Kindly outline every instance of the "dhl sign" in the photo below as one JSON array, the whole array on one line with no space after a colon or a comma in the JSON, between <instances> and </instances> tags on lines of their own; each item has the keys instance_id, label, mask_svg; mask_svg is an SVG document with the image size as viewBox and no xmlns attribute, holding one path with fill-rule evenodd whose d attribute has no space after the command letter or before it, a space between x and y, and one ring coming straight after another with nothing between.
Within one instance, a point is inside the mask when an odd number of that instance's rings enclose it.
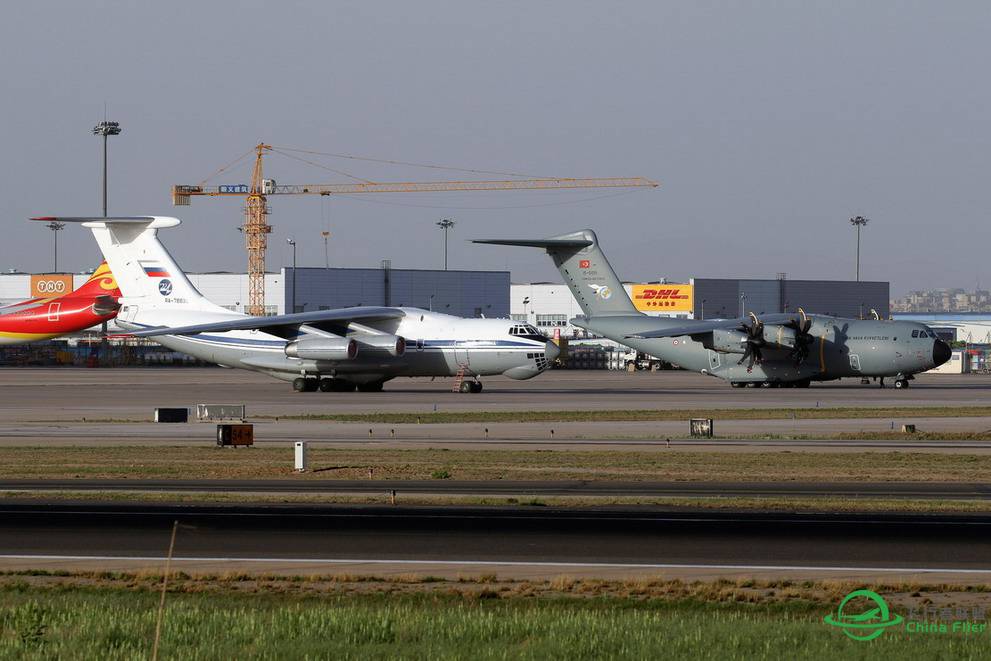
<instances>
[{"instance_id":1,"label":"dhl sign","mask_svg":"<svg viewBox=\"0 0 991 661\"><path fill-rule=\"evenodd\" d=\"M637 309L644 312L691 312L693 308L693 286L686 284L674 284L652 285L636 284L632 286L631 297Z\"/></svg>"}]
</instances>

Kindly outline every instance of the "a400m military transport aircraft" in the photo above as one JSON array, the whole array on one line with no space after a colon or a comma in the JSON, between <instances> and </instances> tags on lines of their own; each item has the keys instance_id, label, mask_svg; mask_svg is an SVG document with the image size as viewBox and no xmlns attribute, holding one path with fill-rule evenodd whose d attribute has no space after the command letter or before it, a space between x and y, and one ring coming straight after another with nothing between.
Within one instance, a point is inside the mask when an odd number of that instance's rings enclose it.
<instances>
[{"instance_id":1,"label":"a400m military transport aircraft","mask_svg":"<svg viewBox=\"0 0 991 661\"><path fill-rule=\"evenodd\" d=\"M914 375L948 361L952 350L925 325L913 322L853 319L798 313L770 314L759 317L751 312L747 318L697 321L654 317L638 312L599 247L594 231L583 230L543 240L479 240L475 243L545 248L585 314L570 323L681 367L725 379L735 386L807 387L811 381L825 381L848 377L881 377L895 377L895 388L906 388Z\"/></svg>"},{"instance_id":2,"label":"a400m military transport aircraft","mask_svg":"<svg viewBox=\"0 0 991 661\"><path fill-rule=\"evenodd\" d=\"M150 337L164 346L223 366L254 370L292 383L296 391L380 391L385 382L398 376L465 376L461 392L481 392L480 376L501 374L514 379L530 379L548 368L559 353L558 347L529 325L504 319L464 318L408 307L354 307L257 318L234 312L210 302L193 286L158 239L157 230L181 224L177 218L144 216L113 218L40 218L47 221L78 222L91 229L123 293L116 323L138 337Z\"/></svg>"}]
</instances>

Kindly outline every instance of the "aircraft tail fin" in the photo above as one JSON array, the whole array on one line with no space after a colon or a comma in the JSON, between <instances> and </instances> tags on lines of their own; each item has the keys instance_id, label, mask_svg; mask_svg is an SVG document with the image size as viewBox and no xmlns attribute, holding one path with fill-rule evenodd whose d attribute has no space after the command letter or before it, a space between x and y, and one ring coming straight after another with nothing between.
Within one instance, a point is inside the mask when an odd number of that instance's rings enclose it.
<instances>
[{"instance_id":1,"label":"aircraft tail fin","mask_svg":"<svg viewBox=\"0 0 991 661\"><path fill-rule=\"evenodd\" d=\"M586 316L590 318L612 315L640 315L599 246L594 232L587 229L543 240L475 240L474 243L544 248L551 257Z\"/></svg>"},{"instance_id":2,"label":"aircraft tail fin","mask_svg":"<svg viewBox=\"0 0 991 661\"><path fill-rule=\"evenodd\" d=\"M79 223L91 229L122 294L124 304L137 306L142 312L154 309L189 310L224 310L206 299L192 284L157 237L158 229L178 226L181 222L177 218L149 216L130 217L47 217L33 219L38 220Z\"/></svg>"},{"instance_id":3,"label":"aircraft tail fin","mask_svg":"<svg viewBox=\"0 0 991 661\"><path fill-rule=\"evenodd\" d=\"M70 294L72 296L113 296L117 297L122 296L115 279L107 263L104 259L91 275L88 280Z\"/></svg>"}]
</instances>

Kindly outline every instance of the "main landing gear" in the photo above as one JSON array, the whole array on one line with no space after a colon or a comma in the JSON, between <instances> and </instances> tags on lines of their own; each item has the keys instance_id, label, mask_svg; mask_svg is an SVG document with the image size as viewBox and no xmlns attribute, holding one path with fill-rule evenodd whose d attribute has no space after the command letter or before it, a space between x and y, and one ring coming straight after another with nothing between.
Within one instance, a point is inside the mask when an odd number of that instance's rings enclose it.
<instances>
[{"instance_id":1,"label":"main landing gear","mask_svg":"<svg viewBox=\"0 0 991 661\"><path fill-rule=\"evenodd\" d=\"M297 377L292 382L293 390L297 392L313 392L318 390L322 392L352 392L356 390L363 392L379 392L383 391L384 380L381 380L358 384L344 379L330 378L315 378Z\"/></svg>"},{"instance_id":2,"label":"main landing gear","mask_svg":"<svg viewBox=\"0 0 991 661\"><path fill-rule=\"evenodd\" d=\"M801 380L785 382L786 381L769 381L765 382L757 381L734 381L730 382L732 387L737 388L757 388L761 387L782 388L809 388L811 381L810 379L801 379Z\"/></svg>"},{"instance_id":3,"label":"main landing gear","mask_svg":"<svg viewBox=\"0 0 991 661\"><path fill-rule=\"evenodd\" d=\"M478 393L482 392L483 386L480 381L463 381L459 388L459 392L464 393Z\"/></svg>"}]
</instances>

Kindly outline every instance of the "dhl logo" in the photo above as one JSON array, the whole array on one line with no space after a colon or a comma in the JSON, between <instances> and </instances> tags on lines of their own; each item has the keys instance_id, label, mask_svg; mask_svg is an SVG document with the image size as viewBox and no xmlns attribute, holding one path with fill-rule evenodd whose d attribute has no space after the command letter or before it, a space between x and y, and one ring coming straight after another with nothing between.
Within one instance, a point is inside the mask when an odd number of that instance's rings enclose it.
<instances>
[{"instance_id":1,"label":"dhl logo","mask_svg":"<svg viewBox=\"0 0 991 661\"><path fill-rule=\"evenodd\" d=\"M646 288L634 297L638 300L685 300L689 299L689 295L680 293L683 290L675 289L652 289Z\"/></svg>"}]
</instances>

